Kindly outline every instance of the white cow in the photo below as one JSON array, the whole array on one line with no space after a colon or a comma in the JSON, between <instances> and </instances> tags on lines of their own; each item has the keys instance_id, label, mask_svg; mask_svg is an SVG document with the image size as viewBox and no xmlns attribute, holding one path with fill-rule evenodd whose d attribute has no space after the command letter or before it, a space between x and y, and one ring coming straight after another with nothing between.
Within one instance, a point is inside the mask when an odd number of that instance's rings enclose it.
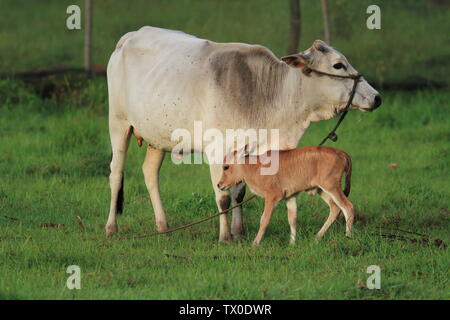
<instances>
[{"instance_id":1,"label":"white cow","mask_svg":"<svg viewBox=\"0 0 450 320\"><path fill-rule=\"evenodd\" d=\"M111 172L110 176L111 198L110 211L106 227L107 236L116 233L116 213L123 210L123 173L126 154L131 134L138 132L148 145L147 153L142 168L154 210L157 229L163 233L168 227L159 192L159 170L166 152L170 152L178 142L170 139L174 129L183 128L193 132L194 121L202 121L203 129L216 128L222 131L226 129L251 128L279 129L280 149L295 148L311 122L329 119L337 115L345 106L354 81L305 72L305 66L333 74L348 75L358 73L342 54L319 40L314 41L312 47L301 53L279 59L268 49L262 46L237 43L217 43L180 32L151 27L144 27L137 31L125 34L119 41L109 61L107 72L109 96L109 126L112 150ZM245 185L230 191L223 191L216 187L221 174L221 165L211 163L210 172L218 209L224 210L234 203L239 203L244 196ZM381 97L364 79L360 79L351 108L370 112L381 104ZM231 233L228 228L226 215L221 215L219 241L229 240L231 236L238 237L243 233L241 207L233 210ZM193 146L194 151L204 151L202 146Z\"/></svg>"}]
</instances>

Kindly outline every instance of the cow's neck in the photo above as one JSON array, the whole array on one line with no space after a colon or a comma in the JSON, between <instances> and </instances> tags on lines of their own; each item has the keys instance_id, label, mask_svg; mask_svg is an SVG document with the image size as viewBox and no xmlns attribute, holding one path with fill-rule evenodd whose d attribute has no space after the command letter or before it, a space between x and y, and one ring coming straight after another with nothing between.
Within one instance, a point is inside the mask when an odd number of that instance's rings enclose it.
<instances>
[{"instance_id":1,"label":"cow's neck","mask_svg":"<svg viewBox=\"0 0 450 320\"><path fill-rule=\"evenodd\" d=\"M276 108L278 112L271 113L267 120L267 127L272 128L276 128L280 130L279 135L280 149L288 149L295 148L312 121L312 115L315 113L313 108L305 103L301 75L297 70L292 69L288 73L285 80L285 84L278 100Z\"/></svg>"},{"instance_id":2,"label":"cow's neck","mask_svg":"<svg viewBox=\"0 0 450 320\"><path fill-rule=\"evenodd\" d=\"M302 83L304 75L296 69L290 69L287 76L283 90L283 94L279 98L278 106L281 112L275 112L279 116L274 116L270 121L270 127L280 129L280 149L295 148L308 128L311 122L315 122L330 119L334 117L339 113L338 111L343 106L337 106L327 105L318 100L318 97L313 95Z\"/></svg>"},{"instance_id":3,"label":"cow's neck","mask_svg":"<svg viewBox=\"0 0 450 320\"><path fill-rule=\"evenodd\" d=\"M259 124L259 128L268 129L279 129L279 149L291 149L297 147L302 137L308 128L311 122L326 120L335 117L334 108L330 106L326 106L318 103L317 97L311 96L312 92L307 92L307 88L302 84L303 74L298 70L289 68L284 79L284 83L278 97L272 104L266 106L271 111L265 112L266 116ZM252 127L248 122L247 127Z\"/></svg>"}]
</instances>

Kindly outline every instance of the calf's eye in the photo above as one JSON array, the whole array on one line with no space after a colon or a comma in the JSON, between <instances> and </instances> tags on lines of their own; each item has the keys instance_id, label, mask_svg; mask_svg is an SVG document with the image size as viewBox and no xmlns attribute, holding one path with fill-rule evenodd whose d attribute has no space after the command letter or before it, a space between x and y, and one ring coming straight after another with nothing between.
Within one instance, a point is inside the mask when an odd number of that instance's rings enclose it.
<instances>
[{"instance_id":1,"label":"calf's eye","mask_svg":"<svg viewBox=\"0 0 450 320\"><path fill-rule=\"evenodd\" d=\"M229 169L229 166L224 166L223 169L225 171Z\"/></svg>"},{"instance_id":2,"label":"calf's eye","mask_svg":"<svg viewBox=\"0 0 450 320\"><path fill-rule=\"evenodd\" d=\"M337 63L333 65L333 68L338 69L345 68L343 64L341 63Z\"/></svg>"}]
</instances>

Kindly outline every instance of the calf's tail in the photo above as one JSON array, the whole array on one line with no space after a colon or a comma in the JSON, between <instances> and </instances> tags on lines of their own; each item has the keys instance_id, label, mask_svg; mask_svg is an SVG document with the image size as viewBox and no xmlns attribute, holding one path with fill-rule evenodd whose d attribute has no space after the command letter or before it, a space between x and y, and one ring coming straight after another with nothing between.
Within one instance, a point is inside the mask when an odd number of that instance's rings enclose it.
<instances>
[{"instance_id":1,"label":"calf's tail","mask_svg":"<svg viewBox=\"0 0 450 320\"><path fill-rule=\"evenodd\" d=\"M346 152L345 155L346 164L344 169L346 174L346 180L344 192L345 196L347 196L350 194L351 184L352 165L352 162L350 157Z\"/></svg>"}]
</instances>

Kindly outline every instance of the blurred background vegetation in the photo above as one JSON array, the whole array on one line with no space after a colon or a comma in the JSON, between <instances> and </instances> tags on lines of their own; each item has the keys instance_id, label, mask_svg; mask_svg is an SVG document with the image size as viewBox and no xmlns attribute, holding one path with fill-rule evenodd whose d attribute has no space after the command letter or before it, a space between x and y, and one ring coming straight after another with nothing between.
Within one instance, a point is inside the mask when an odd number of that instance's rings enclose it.
<instances>
[{"instance_id":1,"label":"blurred background vegetation","mask_svg":"<svg viewBox=\"0 0 450 320\"><path fill-rule=\"evenodd\" d=\"M442 0L329 0L329 9L333 46L345 54L352 64L376 86L419 84L432 86L438 84L449 86L448 72L450 68L450 1ZM290 21L289 0L135 0L129 1L93 0L93 64L105 67L118 39L125 33L149 25L172 29L178 29L197 36L219 42L242 42L260 44L269 47L278 57L286 54ZM58 66L71 67L82 67L84 31L66 29L67 7L72 4L80 5L83 13L84 1L76 0L1 0L0 5L2 16L0 23L0 73L11 73ZM320 0L301 0L301 23L300 50L308 48L314 39L324 39L324 33ZM366 26L367 15L366 10L370 4L377 4L381 9L381 30L369 30Z\"/></svg>"}]
</instances>

